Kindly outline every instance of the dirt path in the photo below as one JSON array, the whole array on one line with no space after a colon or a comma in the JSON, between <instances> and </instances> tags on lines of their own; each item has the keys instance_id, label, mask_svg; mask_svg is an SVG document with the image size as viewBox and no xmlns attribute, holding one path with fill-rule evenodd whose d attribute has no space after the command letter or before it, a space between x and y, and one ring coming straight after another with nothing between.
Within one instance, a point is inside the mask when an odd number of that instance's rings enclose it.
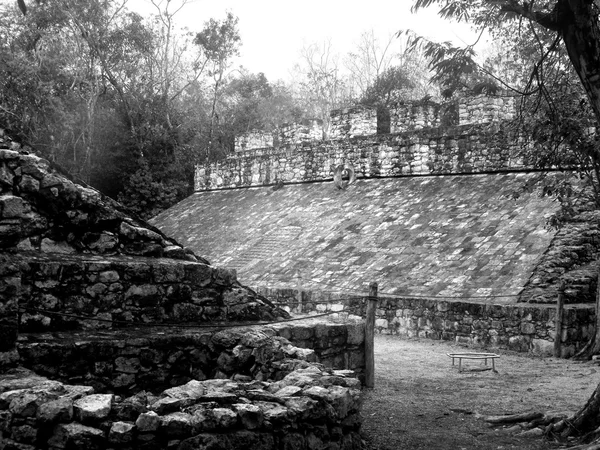
<instances>
[{"instance_id":1,"label":"dirt path","mask_svg":"<svg viewBox=\"0 0 600 450\"><path fill-rule=\"evenodd\" d=\"M585 363L551 358L537 358L525 354L493 350L502 356L496 362L497 373L466 371L459 373L457 367L453 367L447 353L473 350L443 342L427 340L410 340L395 336L377 335L375 339L376 387L365 393L363 409L365 438L371 450L432 449L506 449L537 450L561 447L540 437L519 437L520 430L492 427L482 420L475 418L475 414L494 415L517 413L535 410L543 412L554 411L574 412L582 406L600 381L600 367L590 362ZM471 361L465 365L473 370L483 366L479 362Z\"/></svg>"}]
</instances>

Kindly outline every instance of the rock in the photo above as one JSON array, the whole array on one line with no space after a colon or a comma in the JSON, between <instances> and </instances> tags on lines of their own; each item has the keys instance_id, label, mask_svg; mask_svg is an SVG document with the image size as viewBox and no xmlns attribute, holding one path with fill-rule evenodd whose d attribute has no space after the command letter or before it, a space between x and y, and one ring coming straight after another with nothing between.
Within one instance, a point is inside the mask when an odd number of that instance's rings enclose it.
<instances>
[{"instance_id":1,"label":"rock","mask_svg":"<svg viewBox=\"0 0 600 450\"><path fill-rule=\"evenodd\" d=\"M129 443L133 441L134 437L134 425L130 423L126 422L114 422L111 427L108 436L108 441L112 444L120 445Z\"/></svg>"},{"instance_id":2,"label":"rock","mask_svg":"<svg viewBox=\"0 0 600 450\"><path fill-rule=\"evenodd\" d=\"M160 424L160 418L158 414L154 411L150 411L145 413L140 414L135 423L137 428L139 432L152 432L157 430Z\"/></svg>"},{"instance_id":3,"label":"rock","mask_svg":"<svg viewBox=\"0 0 600 450\"><path fill-rule=\"evenodd\" d=\"M218 428L222 428L226 429L236 427L238 420L238 416L235 412L230 409L226 408L215 408L212 410L212 414Z\"/></svg>"},{"instance_id":4,"label":"rock","mask_svg":"<svg viewBox=\"0 0 600 450\"><path fill-rule=\"evenodd\" d=\"M189 437L194 431L192 415L181 412L174 412L161 417L160 418L160 429L170 438L182 438Z\"/></svg>"},{"instance_id":5,"label":"rock","mask_svg":"<svg viewBox=\"0 0 600 450\"><path fill-rule=\"evenodd\" d=\"M203 383L196 380L192 380L187 383L181 386L176 387L165 390L164 394L171 398L180 399L197 399L204 395L206 391Z\"/></svg>"},{"instance_id":6,"label":"rock","mask_svg":"<svg viewBox=\"0 0 600 450\"><path fill-rule=\"evenodd\" d=\"M282 388L276 391L275 394L278 397L290 397L295 395L302 391L302 388L297 386L291 385Z\"/></svg>"},{"instance_id":7,"label":"rock","mask_svg":"<svg viewBox=\"0 0 600 450\"><path fill-rule=\"evenodd\" d=\"M151 405L150 409L161 415L165 413L171 412L179 410L183 403L181 399L169 397L165 397L158 400Z\"/></svg>"},{"instance_id":8,"label":"rock","mask_svg":"<svg viewBox=\"0 0 600 450\"><path fill-rule=\"evenodd\" d=\"M104 431L74 422L67 424L59 424L54 429L52 437L48 440L48 444L54 448L74 450L104 450L106 447Z\"/></svg>"},{"instance_id":9,"label":"rock","mask_svg":"<svg viewBox=\"0 0 600 450\"><path fill-rule=\"evenodd\" d=\"M250 404L234 404L233 406L239 417L242 424L245 428L249 430L253 430L261 427L264 420L263 412L258 406Z\"/></svg>"},{"instance_id":10,"label":"rock","mask_svg":"<svg viewBox=\"0 0 600 450\"><path fill-rule=\"evenodd\" d=\"M44 424L58 422L68 422L72 420L74 411L72 398L67 397L61 397L61 398L42 404L38 409L36 414L38 421Z\"/></svg>"},{"instance_id":11,"label":"rock","mask_svg":"<svg viewBox=\"0 0 600 450\"><path fill-rule=\"evenodd\" d=\"M93 394L88 396L80 398L74 402L74 408L75 416L80 420L84 422L87 421L99 421L106 418L110 413L114 397L114 394Z\"/></svg>"},{"instance_id":12,"label":"rock","mask_svg":"<svg viewBox=\"0 0 600 450\"><path fill-rule=\"evenodd\" d=\"M0 195L0 206L2 213L2 218L20 218L24 216L25 210L25 205L24 200L20 197L15 196L11 195Z\"/></svg>"}]
</instances>

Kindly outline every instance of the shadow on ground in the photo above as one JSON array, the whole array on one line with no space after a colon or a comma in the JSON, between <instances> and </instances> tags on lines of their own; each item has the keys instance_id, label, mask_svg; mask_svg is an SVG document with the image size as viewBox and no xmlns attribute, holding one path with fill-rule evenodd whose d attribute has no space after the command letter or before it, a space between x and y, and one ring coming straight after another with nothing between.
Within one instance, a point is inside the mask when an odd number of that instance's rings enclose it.
<instances>
[{"instance_id":1,"label":"shadow on ground","mask_svg":"<svg viewBox=\"0 0 600 450\"><path fill-rule=\"evenodd\" d=\"M497 372L476 370L482 368L483 363L476 361L462 363L468 369L459 373L446 353L474 350L439 341L407 339L395 336L377 335L375 341L376 387L365 392L363 410L364 422L363 429L369 450L426 449L504 449L537 450L559 448L559 443L550 442L539 436L518 436L523 430L507 427L492 427L475 416L510 414L531 411L547 411L574 412L582 406L600 382L600 367L591 363L552 358L544 358L518 353L493 350L502 356L496 361Z\"/></svg>"}]
</instances>

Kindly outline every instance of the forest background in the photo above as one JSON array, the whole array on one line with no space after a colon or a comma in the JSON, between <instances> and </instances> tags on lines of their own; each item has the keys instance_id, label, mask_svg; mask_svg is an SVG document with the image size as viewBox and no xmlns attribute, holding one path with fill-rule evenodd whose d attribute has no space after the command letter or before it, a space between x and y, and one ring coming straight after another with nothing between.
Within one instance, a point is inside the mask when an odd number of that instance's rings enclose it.
<instances>
[{"instance_id":1,"label":"forest background","mask_svg":"<svg viewBox=\"0 0 600 450\"><path fill-rule=\"evenodd\" d=\"M192 193L195 164L217 160L233 152L234 136L252 130L275 132L286 123L319 118L326 137L330 110L360 104L384 108L394 103L451 97L460 92L508 89L520 94L545 83L563 98L571 97L562 110L578 129L588 124L574 123L573 109L582 93L558 46L548 55L541 35L532 40L530 32L513 23L496 29L484 51L475 57L474 45L435 44L407 32L382 36L373 30L358 31L350 51L338 53L329 39L303 44L286 80L270 80L261 72L252 72L236 64L243 48L239 20L232 11L203 22L196 31L177 25L190 6L186 0L148 0L143 14L130 10L127 0L58 0L45 2L10 1L0 4L0 122L75 178L116 199L143 218L149 218ZM538 100L528 114L529 133L547 141L552 128L548 126L540 134L539 117L547 121L547 112ZM544 80L531 80L530 68L540 59L545 60ZM451 60L452 75L438 69L441 60ZM537 160L546 165L556 163L550 152ZM515 31L527 37L514 40ZM558 115L554 123L566 126ZM473 44L482 40L475 35Z\"/></svg>"}]
</instances>

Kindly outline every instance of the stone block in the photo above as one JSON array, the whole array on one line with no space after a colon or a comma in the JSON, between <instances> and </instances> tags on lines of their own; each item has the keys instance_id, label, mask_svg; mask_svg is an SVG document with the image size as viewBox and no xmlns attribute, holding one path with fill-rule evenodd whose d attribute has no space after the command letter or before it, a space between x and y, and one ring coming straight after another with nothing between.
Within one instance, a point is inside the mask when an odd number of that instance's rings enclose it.
<instances>
[{"instance_id":1,"label":"stone block","mask_svg":"<svg viewBox=\"0 0 600 450\"><path fill-rule=\"evenodd\" d=\"M75 417L82 422L89 421L99 421L109 416L114 398L114 394L93 394L81 398L75 401L73 405Z\"/></svg>"}]
</instances>

